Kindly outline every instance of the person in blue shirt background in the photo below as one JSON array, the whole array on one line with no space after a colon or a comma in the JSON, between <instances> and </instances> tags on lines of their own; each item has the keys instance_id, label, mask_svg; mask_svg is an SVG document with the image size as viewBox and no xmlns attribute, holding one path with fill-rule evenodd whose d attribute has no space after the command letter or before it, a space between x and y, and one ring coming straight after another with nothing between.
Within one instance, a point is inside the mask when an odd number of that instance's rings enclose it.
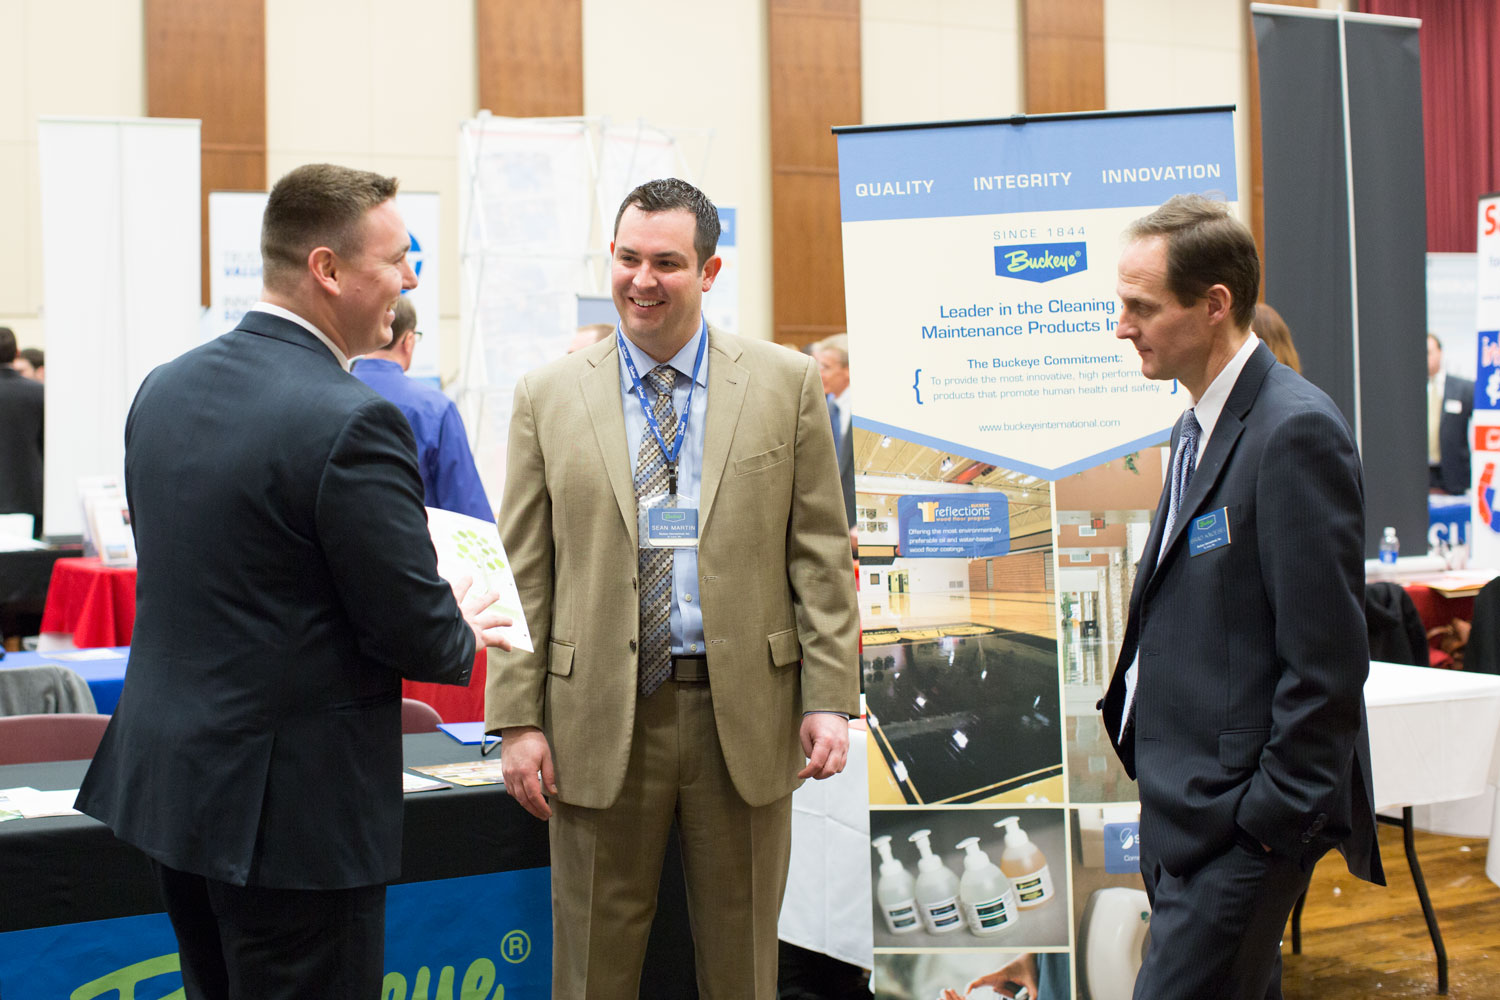
<instances>
[{"instance_id":1,"label":"person in blue shirt background","mask_svg":"<svg viewBox=\"0 0 1500 1000\"><path fill-rule=\"evenodd\" d=\"M353 374L396 405L409 421L416 441L418 466L424 488L424 502L426 506L469 515L493 523L495 518L469 448L466 432L455 403L437 388L406 376L420 332L416 328L416 311L409 298L403 295L396 306L391 345L366 355L353 364Z\"/></svg>"}]
</instances>

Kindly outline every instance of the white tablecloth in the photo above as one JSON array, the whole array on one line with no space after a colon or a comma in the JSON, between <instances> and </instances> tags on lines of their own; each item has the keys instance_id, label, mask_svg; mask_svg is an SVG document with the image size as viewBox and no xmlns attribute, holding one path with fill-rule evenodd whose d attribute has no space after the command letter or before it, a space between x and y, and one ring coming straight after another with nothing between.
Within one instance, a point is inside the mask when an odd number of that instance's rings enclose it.
<instances>
[{"instance_id":1,"label":"white tablecloth","mask_svg":"<svg viewBox=\"0 0 1500 1000\"><path fill-rule=\"evenodd\" d=\"M1379 662L1372 663L1365 690L1369 722L1376 808L1381 810L1464 799L1483 794L1500 776L1500 677Z\"/></svg>"},{"instance_id":2,"label":"white tablecloth","mask_svg":"<svg viewBox=\"0 0 1500 1000\"><path fill-rule=\"evenodd\" d=\"M871 968L873 949L866 732L851 728L847 765L842 773L822 781L807 781L794 793L790 868L779 925L780 940L866 968Z\"/></svg>"}]
</instances>

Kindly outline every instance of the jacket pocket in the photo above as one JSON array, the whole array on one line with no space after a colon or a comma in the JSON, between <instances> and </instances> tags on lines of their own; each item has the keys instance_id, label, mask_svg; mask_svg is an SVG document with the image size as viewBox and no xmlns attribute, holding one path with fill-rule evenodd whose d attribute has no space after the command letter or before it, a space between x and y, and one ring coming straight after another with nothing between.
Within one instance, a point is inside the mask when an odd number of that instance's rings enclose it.
<instances>
[{"instance_id":1,"label":"jacket pocket","mask_svg":"<svg viewBox=\"0 0 1500 1000\"><path fill-rule=\"evenodd\" d=\"M574 645L553 640L549 640L547 669L549 673L560 676L567 676L571 674L575 649Z\"/></svg>"},{"instance_id":2,"label":"jacket pocket","mask_svg":"<svg viewBox=\"0 0 1500 1000\"><path fill-rule=\"evenodd\" d=\"M784 666L800 662L802 651L796 627L767 635L773 666Z\"/></svg>"},{"instance_id":3,"label":"jacket pocket","mask_svg":"<svg viewBox=\"0 0 1500 1000\"><path fill-rule=\"evenodd\" d=\"M790 454L790 445L783 444L766 452L744 458L735 462L734 469L736 475L747 475L780 463L786 460Z\"/></svg>"},{"instance_id":4,"label":"jacket pocket","mask_svg":"<svg viewBox=\"0 0 1500 1000\"><path fill-rule=\"evenodd\" d=\"M1219 734L1218 751L1219 761L1224 767L1232 769L1254 768L1258 763L1261 752L1269 738L1270 728L1248 729L1224 731Z\"/></svg>"}]
</instances>

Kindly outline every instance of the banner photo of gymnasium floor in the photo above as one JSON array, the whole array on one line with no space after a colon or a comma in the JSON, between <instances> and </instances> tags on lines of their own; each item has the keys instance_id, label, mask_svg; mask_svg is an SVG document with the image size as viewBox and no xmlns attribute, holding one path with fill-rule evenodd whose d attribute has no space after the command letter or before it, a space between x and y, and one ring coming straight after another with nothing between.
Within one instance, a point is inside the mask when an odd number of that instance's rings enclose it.
<instances>
[{"instance_id":1,"label":"banner photo of gymnasium floor","mask_svg":"<svg viewBox=\"0 0 1500 1000\"><path fill-rule=\"evenodd\" d=\"M1175 383L1145 380L1134 347L1117 337L1116 263L1125 226L1177 193L1193 192L1234 201L1236 184L1231 110L1217 108L1148 113L1049 116L1001 121L839 129L838 138L856 478L863 681L868 727L876 997L925 1000L985 987L1014 992L1018 970L1039 982L1047 997L1128 998L1150 918L1139 875L1137 790L1119 765L1096 710L1119 655L1136 568L1163 483L1169 430L1189 399Z\"/></svg>"}]
</instances>

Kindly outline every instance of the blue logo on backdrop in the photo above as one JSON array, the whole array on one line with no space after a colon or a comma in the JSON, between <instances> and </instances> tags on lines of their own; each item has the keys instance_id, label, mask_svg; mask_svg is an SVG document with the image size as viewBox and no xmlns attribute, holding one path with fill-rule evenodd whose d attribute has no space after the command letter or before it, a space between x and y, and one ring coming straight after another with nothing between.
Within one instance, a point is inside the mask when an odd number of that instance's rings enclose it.
<instances>
[{"instance_id":1,"label":"blue logo on backdrop","mask_svg":"<svg viewBox=\"0 0 1500 1000\"><path fill-rule=\"evenodd\" d=\"M408 253L408 260L412 267L415 275L420 278L423 265L423 254L421 245L415 234L408 231L410 246Z\"/></svg>"},{"instance_id":2,"label":"blue logo on backdrop","mask_svg":"<svg viewBox=\"0 0 1500 1000\"><path fill-rule=\"evenodd\" d=\"M1139 822L1126 823L1106 823L1103 827L1103 843L1105 854L1105 872L1112 874L1135 874L1140 872Z\"/></svg>"},{"instance_id":3,"label":"blue logo on backdrop","mask_svg":"<svg viewBox=\"0 0 1500 1000\"><path fill-rule=\"evenodd\" d=\"M898 518L901 556L911 558L976 558L1004 556L1010 552L1008 497L1002 493L959 493L951 494L901 496L898 501Z\"/></svg>"},{"instance_id":4,"label":"blue logo on backdrop","mask_svg":"<svg viewBox=\"0 0 1500 1000\"><path fill-rule=\"evenodd\" d=\"M1064 276L1087 270L1086 244L1082 242L999 246L994 247L996 275L1038 283L1045 283Z\"/></svg>"}]
</instances>

